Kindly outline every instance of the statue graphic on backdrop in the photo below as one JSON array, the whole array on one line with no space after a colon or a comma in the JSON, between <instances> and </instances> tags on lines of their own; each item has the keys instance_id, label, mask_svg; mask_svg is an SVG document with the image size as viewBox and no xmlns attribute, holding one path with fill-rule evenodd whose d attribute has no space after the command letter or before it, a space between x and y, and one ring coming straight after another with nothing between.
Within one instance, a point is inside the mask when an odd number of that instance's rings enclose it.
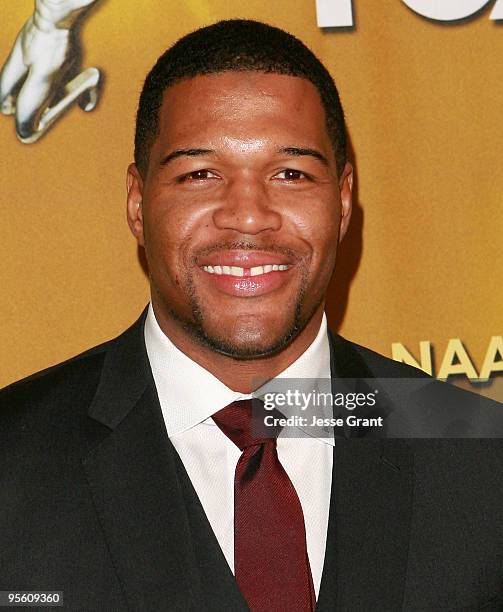
<instances>
[{"instance_id":1,"label":"statue graphic on backdrop","mask_svg":"<svg viewBox=\"0 0 503 612\"><path fill-rule=\"evenodd\" d=\"M81 71L81 50L78 33L79 26L88 10L100 0L36 0L34 12L24 25L17 37L12 50L3 67L0 76L0 111L7 115L15 114L17 136L24 143L36 142L64 112L76 102L86 112L93 110L97 104L99 91L100 71L94 66Z\"/></svg>"}]
</instances>

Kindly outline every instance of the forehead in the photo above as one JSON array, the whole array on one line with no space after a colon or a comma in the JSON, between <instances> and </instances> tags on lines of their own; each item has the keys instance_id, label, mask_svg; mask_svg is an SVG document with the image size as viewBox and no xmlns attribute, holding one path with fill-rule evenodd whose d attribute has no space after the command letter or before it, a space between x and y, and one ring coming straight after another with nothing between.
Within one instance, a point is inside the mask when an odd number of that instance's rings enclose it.
<instances>
[{"instance_id":1,"label":"forehead","mask_svg":"<svg viewBox=\"0 0 503 612\"><path fill-rule=\"evenodd\" d=\"M187 138L191 139L197 134L200 138L222 136L253 138L255 133L259 138L266 133L286 138L303 139L330 145L326 129L325 114L319 93L313 84L306 79L287 75L247 71L231 71L207 75L200 75L177 82L165 91L159 115L160 141L179 141Z\"/></svg>"}]
</instances>

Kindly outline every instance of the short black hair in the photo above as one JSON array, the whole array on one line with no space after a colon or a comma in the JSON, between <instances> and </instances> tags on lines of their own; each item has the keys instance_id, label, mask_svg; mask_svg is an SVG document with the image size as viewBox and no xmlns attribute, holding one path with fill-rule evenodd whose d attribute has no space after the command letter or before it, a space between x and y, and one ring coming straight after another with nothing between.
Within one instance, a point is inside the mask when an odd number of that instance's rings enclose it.
<instances>
[{"instance_id":1,"label":"short black hair","mask_svg":"<svg viewBox=\"0 0 503 612\"><path fill-rule=\"evenodd\" d=\"M304 78L310 81L319 92L326 116L327 131L332 143L339 175L346 163L346 133L344 116L337 89L330 74L320 61L299 39L280 29L264 23L250 20L233 19L221 21L188 34L179 40L160 57L147 76L140 97L136 121L135 144L135 163L142 174L146 173L149 160L150 149L159 132L159 112L165 90L179 80L196 76L229 71L254 71L281 74Z\"/></svg>"}]
</instances>

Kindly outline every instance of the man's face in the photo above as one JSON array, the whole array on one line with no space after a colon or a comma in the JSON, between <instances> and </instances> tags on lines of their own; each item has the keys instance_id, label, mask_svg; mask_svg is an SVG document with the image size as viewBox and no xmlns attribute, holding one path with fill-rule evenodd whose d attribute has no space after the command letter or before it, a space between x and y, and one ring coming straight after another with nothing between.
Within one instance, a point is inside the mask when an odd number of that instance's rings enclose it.
<instances>
[{"instance_id":1,"label":"man's face","mask_svg":"<svg viewBox=\"0 0 503 612\"><path fill-rule=\"evenodd\" d=\"M166 90L160 112L160 133L151 150L148 169L144 177L131 165L128 180L128 220L139 243L145 247L149 269L153 304L157 317L168 326L175 325L214 351L241 359L270 355L284 348L323 307L325 293L334 267L337 245L349 222L352 174L349 163L339 178L332 147L326 128L324 111L317 89L305 79L283 75L232 71L182 80Z\"/></svg>"}]
</instances>

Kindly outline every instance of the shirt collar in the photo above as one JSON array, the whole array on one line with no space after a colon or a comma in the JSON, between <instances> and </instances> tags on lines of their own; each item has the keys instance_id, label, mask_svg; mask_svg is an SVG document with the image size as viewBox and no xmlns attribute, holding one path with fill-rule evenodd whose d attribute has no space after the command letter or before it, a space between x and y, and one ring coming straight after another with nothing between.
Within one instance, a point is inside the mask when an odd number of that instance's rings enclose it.
<instances>
[{"instance_id":1,"label":"shirt collar","mask_svg":"<svg viewBox=\"0 0 503 612\"><path fill-rule=\"evenodd\" d=\"M213 414L234 401L242 399L250 399L252 395L233 391L207 370L191 359L176 347L160 328L150 302L145 323L144 333L147 353L169 437L179 434L208 419ZM301 356L275 378L330 378L330 352L325 312L316 338ZM332 443L334 441L325 438L323 442Z\"/></svg>"}]
</instances>

